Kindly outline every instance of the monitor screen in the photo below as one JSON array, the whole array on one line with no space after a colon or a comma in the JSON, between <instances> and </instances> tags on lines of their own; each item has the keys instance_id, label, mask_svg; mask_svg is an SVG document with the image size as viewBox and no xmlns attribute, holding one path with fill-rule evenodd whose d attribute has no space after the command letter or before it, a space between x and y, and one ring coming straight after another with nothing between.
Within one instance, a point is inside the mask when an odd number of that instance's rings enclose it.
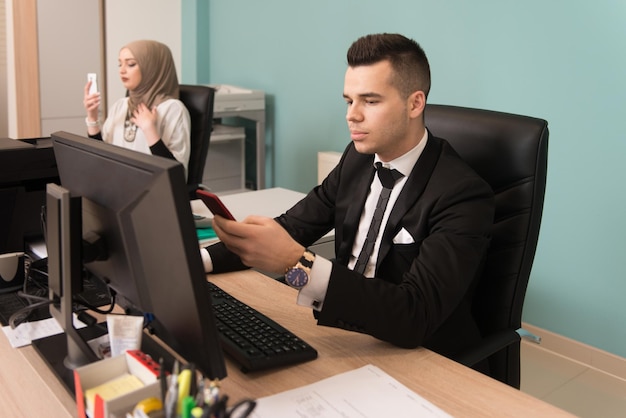
<instances>
[{"instance_id":1,"label":"monitor screen","mask_svg":"<svg viewBox=\"0 0 626 418\"><path fill-rule=\"evenodd\" d=\"M52 146L51 138L37 138L17 140L8 138L0 138L0 254L27 251L30 244L43 240L43 232L41 222L42 208L45 204L46 194L46 184L52 182L58 182L58 174ZM15 278L3 277L0 281L0 292L12 291L22 287L24 268L19 268Z\"/></svg>"},{"instance_id":2,"label":"monitor screen","mask_svg":"<svg viewBox=\"0 0 626 418\"><path fill-rule=\"evenodd\" d=\"M83 237L96 235L101 238L106 248L106 259L99 261L86 262L84 267L103 280L116 292L119 304L131 312L141 313L153 319L149 327L160 339L211 378L223 378L226 374L222 351L214 320L186 185L183 166L176 161L128 150L98 141L63 132L55 132L52 137L61 184L74 197L81 196ZM59 284L50 283L51 290Z\"/></svg>"}]
</instances>

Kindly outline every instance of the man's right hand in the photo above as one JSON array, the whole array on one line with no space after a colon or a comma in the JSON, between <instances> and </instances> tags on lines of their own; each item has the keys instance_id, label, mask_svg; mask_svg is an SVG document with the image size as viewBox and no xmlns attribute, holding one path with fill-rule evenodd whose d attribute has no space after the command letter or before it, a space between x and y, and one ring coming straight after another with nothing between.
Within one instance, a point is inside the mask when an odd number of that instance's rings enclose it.
<instances>
[{"instance_id":1,"label":"man's right hand","mask_svg":"<svg viewBox=\"0 0 626 418\"><path fill-rule=\"evenodd\" d=\"M259 216L249 216L241 222L229 220L219 216L213 216L213 227L218 236L228 249L239 256L244 264L249 267L256 268L263 271L283 274L287 268L295 265L304 252L304 247L296 242L278 222L271 218Z\"/></svg>"}]
</instances>

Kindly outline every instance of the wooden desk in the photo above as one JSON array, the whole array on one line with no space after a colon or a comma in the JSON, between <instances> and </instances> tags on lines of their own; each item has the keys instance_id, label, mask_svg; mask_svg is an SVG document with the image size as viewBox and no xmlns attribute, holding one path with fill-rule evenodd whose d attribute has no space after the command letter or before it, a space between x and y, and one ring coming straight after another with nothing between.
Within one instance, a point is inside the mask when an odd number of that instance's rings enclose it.
<instances>
[{"instance_id":1,"label":"wooden desk","mask_svg":"<svg viewBox=\"0 0 626 418\"><path fill-rule=\"evenodd\" d=\"M223 388L233 401L248 397L258 398L307 384L369 364L376 365L408 387L454 416L463 417L563 417L571 415L529 395L523 393L425 349L408 350L395 347L368 336L337 329L317 326L310 310L295 305L296 291L254 271L209 276L210 280L244 302L266 314L291 330L315 347L319 353L318 359L301 365L271 371L243 374L232 361L227 360L228 377L223 381ZM76 415L73 399L56 379L32 347L12 349L3 333L0 337L0 410L3 416L10 410L12 417L67 417Z\"/></svg>"}]
</instances>

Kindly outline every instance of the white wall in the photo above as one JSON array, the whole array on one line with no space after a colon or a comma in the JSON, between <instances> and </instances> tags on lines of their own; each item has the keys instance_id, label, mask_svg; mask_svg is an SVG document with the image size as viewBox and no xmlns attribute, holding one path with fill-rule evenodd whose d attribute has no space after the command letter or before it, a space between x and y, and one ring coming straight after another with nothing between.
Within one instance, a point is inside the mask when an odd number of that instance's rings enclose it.
<instances>
[{"instance_id":1,"label":"white wall","mask_svg":"<svg viewBox=\"0 0 626 418\"><path fill-rule=\"evenodd\" d=\"M52 2L48 0L38 0L37 9L40 107L41 113L41 136L49 136L54 132L61 130L82 135L86 135L85 118L86 114L83 104L83 94L88 72L98 72L101 66L99 12L99 0L56 0Z\"/></svg>"},{"instance_id":2,"label":"white wall","mask_svg":"<svg viewBox=\"0 0 626 418\"><path fill-rule=\"evenodd\" d=\"M164 43L170 48L176 65L179 82L181 81L181 39L182 35L181 14L181 0L106 0L105 25L106 48L107 90L108 106L126 93L118 77L118 58L119 50L126 44L134 40L151 39Z\"/></svg>"}]
</instances>

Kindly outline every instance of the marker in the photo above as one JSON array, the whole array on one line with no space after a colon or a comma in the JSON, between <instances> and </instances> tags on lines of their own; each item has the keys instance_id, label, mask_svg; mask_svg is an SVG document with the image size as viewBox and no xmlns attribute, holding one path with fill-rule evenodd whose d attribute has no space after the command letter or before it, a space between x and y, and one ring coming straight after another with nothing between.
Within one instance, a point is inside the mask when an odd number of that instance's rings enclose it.
<instances>
[{"instance_id":1,"label":"marker","mask_svg":"<svg viewBox=\"0 0 626 418\"><path fill-rule=\"evenodd\" d=\"M181 415L181 418L192 418L191 412L196 406L194 399L190 396L186 396L182 401Z\"/></svg>"},{"instance_id":2,"label":"marker","mask_svg":"<svg viewBox=\"0 0 626 418\"><path fill-rule=\"evenodd\" d=\"M190 369L183 369L178 376L178 405L177 412L180 416L182 414L183 406L183 400L190 395L191 382L191 378L192 378Z\"/></svg>"}]
</instances>

